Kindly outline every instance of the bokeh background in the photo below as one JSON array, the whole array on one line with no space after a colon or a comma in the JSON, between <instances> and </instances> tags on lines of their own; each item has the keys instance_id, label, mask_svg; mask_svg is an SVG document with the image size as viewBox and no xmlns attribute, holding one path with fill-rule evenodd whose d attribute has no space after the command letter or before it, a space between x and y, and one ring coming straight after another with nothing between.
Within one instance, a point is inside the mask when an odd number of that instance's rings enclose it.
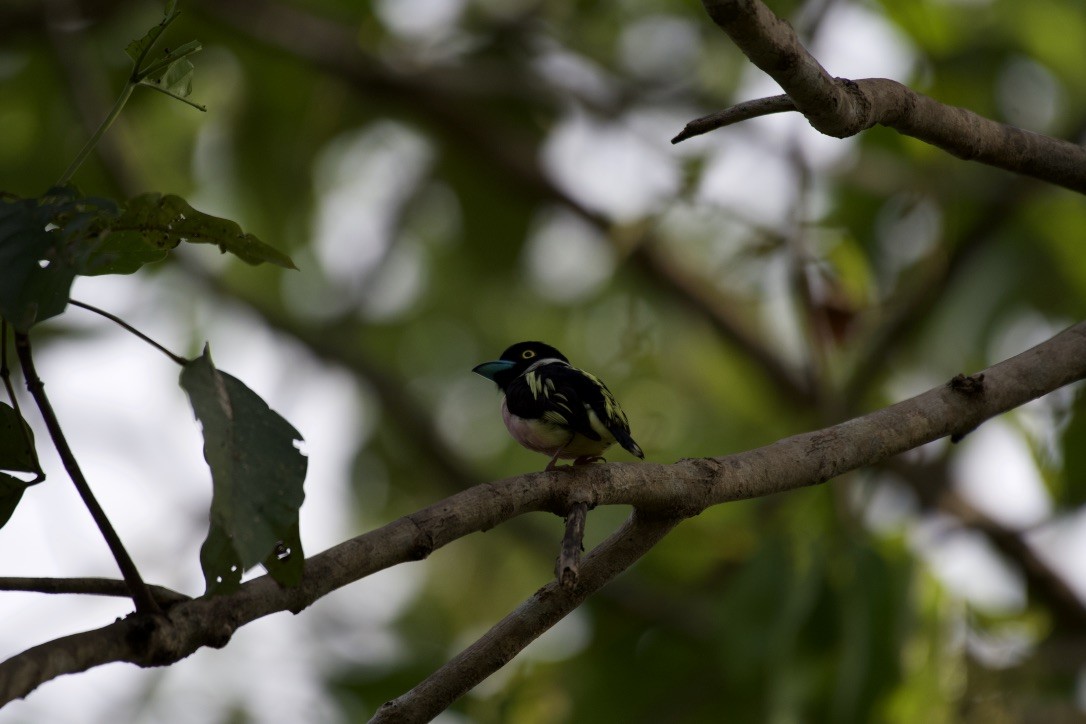
<instances>
[{"instance_id":1,"label":"bokeh background","mask_svg":"<svg viewBox=\"0 0 1086 724\"><path fill-rule=\"evenodd\" d=\"M1086 204L1081 196L964 161L878 127L846 141L822 137L794 115L758 119L674 146L668 142L691 117L779 90L729 43L695 2L526 0L186 1L165 46L201 39L193 97L208 113L141 90L75 181L88 194L123 197L149 190L181 194L200 210L228 217L293 257L300 271L248 267L209 248L185 249L134 276L79 279L72 296L109 309L177 351L193 355L209 339L217 365L244 380L303 433L310 462L301 538L313 553L474 484L542 467L544 459L512 444L499 421L497 391L469 370L517 340L544 339L609 382L650 460L728 454L863 413L1013 355L1082 317L1086 307ZM443 722L997 722L1081 720L1086 706L1086 518L1086 398L1071 387L986 424L955 447L945 440L818 488L714 508L683 524L640 563L440 717ZM241 629L225 650L204 650L165 670L113 665L51 682L0 712L0 722L355 722L423 678L549 579L563 523L542 513L516 520L334 593L297 617L282 613ZM771 8L790 21L833 76L892 78L943 101L1032 130L1081 141L1086 124L1086 12L1077 0L878 2L776 0ZM210 489L197 428L170 361L106 321L73 308L36 331L40 371L89 479L148 580L196 595ZM50 187L109 108L129 69L123 47L162 17L159 3L118 0L17 0L0 5L0 188L29 196ZM109 554L37 426L50 480L30 490L0 537L0 575L115 576ZM2 593L0 656L125 615L126 601ZM598 543L629 513L618 507L591 511L586 544Z\"/></svg>"}]
</instances>

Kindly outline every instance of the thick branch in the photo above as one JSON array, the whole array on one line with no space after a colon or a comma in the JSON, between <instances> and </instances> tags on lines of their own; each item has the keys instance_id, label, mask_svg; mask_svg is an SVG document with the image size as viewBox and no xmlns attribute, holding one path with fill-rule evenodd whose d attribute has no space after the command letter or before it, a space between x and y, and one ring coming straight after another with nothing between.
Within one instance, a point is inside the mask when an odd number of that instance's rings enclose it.
<instances>
[{"instance_id":1,"label":"thick branch","mask_svg":"<svg viewBox=\"0 0 1086 724\"><path fill-rule=\"evenodd\" d=\"M962 159L972 160L1053 183L1086 194L1086 148L1073 143L1002 124L961 108L945 105L890 79L874 78L855 81L831 77L802 44L793 29L759 0L702 0L708 14L754 64L773 77L814 128L827 135L844 139L879 124L934 145Z\"/></svg>"},{"instance_id":2,"label":"thick branch","mask_svg":"<svg viewBox=\"0 0 1086 724\"><path fill-rule=\"evenodd\" d=\"M423 557L454 540L532 511L567 512L572 503L631 504L646 514L670 518L692 516L712 504L773 494L821 482L951 434L964 434L990 418L1086 376L1086 323L1080 323L1031 349L969 378L961 378L905 401L825 429L794 436L757 449L722 458L688 459L670 465L635 463L584 466L576 475L566 471L528 474L470 488L418 512L336 546L307 560L301 586L284 590L267 576L245 583L237 593L177 603L168 618L134 616L97 630L58 639L23 652L0 664L0 704L25 695L50 678L115 661L129 661L144 666L171 664L203 646L224 646L236 628L255 619L284 609L298 612L327 593L390 566Z\"/></svg>"}]
</instances>

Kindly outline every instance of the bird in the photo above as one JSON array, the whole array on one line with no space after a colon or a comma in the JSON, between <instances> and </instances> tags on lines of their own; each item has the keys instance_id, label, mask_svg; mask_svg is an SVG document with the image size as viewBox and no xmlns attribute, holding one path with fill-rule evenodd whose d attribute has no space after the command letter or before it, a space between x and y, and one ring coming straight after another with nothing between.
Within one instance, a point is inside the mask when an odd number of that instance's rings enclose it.
<instances>
[{"instance_id":1,"label":"bird","mask_svg":"<svg viewBox=\"0 0 1086 724\"><path fill-rule=\"evenodd\" d=\"M632 437L628 420L614 396L602 381L590 373L572 366L567 358L555 348L543 342L525 341L509 346L498 359L477 365L471 371L494 382L502 393L502 418L511 436L525 448L551 456L544 471L553 471L559 459L574 459L573 465L581 465L604 460L601 454L615 442L638 458L644 459L644 453Z\"/></svg>"}]
</instances>

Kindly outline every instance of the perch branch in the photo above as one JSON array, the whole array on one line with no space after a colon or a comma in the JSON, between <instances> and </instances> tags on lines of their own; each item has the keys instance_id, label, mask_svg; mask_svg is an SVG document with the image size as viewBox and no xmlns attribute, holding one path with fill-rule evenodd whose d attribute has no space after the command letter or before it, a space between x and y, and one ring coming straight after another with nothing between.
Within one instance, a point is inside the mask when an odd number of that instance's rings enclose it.
<instances>
[{"instance_id":1,"label":"perch branch","mask_svg":"<svg viewBox=\"0 0 1086 724\"><path fill-rule=\"evenodd\" d=\"M419 511L308 558L300 586L284 589L266 575L245 583L234 593L180 602L171 608L169 617L131 616L104 627L43 643L0 663L0 704L25 695L47 680L119 660L149 666L170 664L205 646L223 647L239 626L278 611L298 612L330 592L390 566L426 557L435 550L470 533L488 529L527 512L542 511L563 515L575 501L598 505L629 504L649 518L673 519L693 516L710 505L768 495L821 483L850 470L876 463L939 438L972 430L988 419L1086 376L1086 323L1079 323L1037 346L983 371L984 387L970 394L963 393L961 383L941 385L916 397L830 427L790 437L764 447L724 457L683 460L673 464L617 463L585 467L574 476L565 472L533 473L475 486Z\"/></svg>"}]
</instances>

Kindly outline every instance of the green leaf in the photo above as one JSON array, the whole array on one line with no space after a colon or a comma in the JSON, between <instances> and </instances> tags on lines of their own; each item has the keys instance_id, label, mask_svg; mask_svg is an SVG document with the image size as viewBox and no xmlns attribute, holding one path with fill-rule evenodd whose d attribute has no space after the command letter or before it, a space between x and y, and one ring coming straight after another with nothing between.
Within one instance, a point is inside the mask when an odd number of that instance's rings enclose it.
<instances>
[{"instance_id":1,"label":"green leaf","mask_svg":"<svg viewBox=\"0 0 1086 724\"><path fill-rule=\"evenodd\" d=\"M281 558L276 550L264 559L263 564L273 578L282 584L289 587L300 584L303 570L302 563L303 556L299 525L296 523L282 541L283 554Z\"/></svg>"},{"instance_id":2,"label":"green leaf","mask_svg":"<svg viewBox=\"0 0 1086 724\"><path fill-rule=\"evenodd\" d=\"M0 528L2 528L10 519L22 496L27 487L27 484L10 475L0 473Z\"/></svg>"},{"instance_id":3,"label":"green leaf","mask_svg":"<svg viewBox=\"0 0 1086 724\"><path fill-rule=\"evenodd\" d=\"M269 573L284 586L300 581L303 557L298 531L298 511L304 499L303 485L308 461L294 444L302 439L299 432L239 380L214 368L207 346L201 356L186 365L179 379L203 428L204 454L212 473L214 491L210 516L210 530L200 554L208 593L225 592L237 587L243 571L271 557L281 541L293 552L287 559L269 566Z\"/></svg>"},{"instance_id":4,"label":"green leaf","mask_svg":"<svg viewBox=\"0 0 1086 724\"><path fill-rule=\"evenodd\" d=\"M138 66L150 51L166 28L176 19L179 13L176 8L177 0L170 0L165 6L163 20L148 30L141 38L132 41L125 47L125 52L133 61Z\"/></svg>"},{"instance_id":5,"label":"green leaf","mask_svg":"<svg viewBox=\"0 0 1086 724\"><path fill-rule=\"evenodd\" d=\"M5 470L25 472L37 472L39 468L35 451L33 447L33 436L30 428L18 412L6 403L0 403L0 470Z\"/></svg>"},{"instance_id":6,"label":"green leaf","mask_svg":"<svg viewBox=\"0 0 1086 724\"><path fill-rule=\"evenodd\" d=\"M200 561L205 580L205 589L208 594L226 593L236 590L240 585L242 574L247 567L242 561L233 542L223 526L218 524L212 519L208 534L200 551Z\"/></svg>"},{"instance_id":7,"label":"green leaf","mask_svg":"<svg viewBox=\"0 0 1086 724\"><path fill-rule=\"evenodd\" d=\"M106 233L102 242L96 246L87 263L81 269L79 273L85 276L93 276L109 274L132 274L146 264L161 261L177 243L166 247L157 247L150 243L149 235L132 231Z\"/></svg>"},{"instance_id":8,"label":"green leaf","mask_svg":"<svg viewBox=\"0 0 1086 724\"><path fill-rule=\"evenodd\" d=\"M184 98L190 95L192 88L192 79L195 69L192 63L186 59L181 59L166 66L161 72L150 75L141 81L142 83L167 92L180 98Z\"/></svg>"},{"instance_id":9,"label":"green leaf","mask_svg":"<svg viewBox=\"0 0 1086 724\"><path fill-rule=\"evenodd\" d=\"M160 207L161 195L152 193L138 196L128 201L124 206L123 212L109 224L103 239L95 248L88 262L80 273L89 276L105 274L131 274L146 264L162 260L180 243L181 238L172 232L171 221L178 212L174 209Z\"/></svg>"},{"instance_id":10,"label":"green leaf","mask_svg":"<svg viewBox=\"0 0 1086 724\"><path fill-rule=\"evenodd\" d=\"M289 257L264 243L251 234L243 233L239 225L232 221L212 216L196 210L179 196L148 193L136 197L127 202L124 216L114 225L113 231L142 233L145 242L154 247L168 251L181 242L215 244L224 252L230 252L249 264L272 263L285 268L296 268Z\"/></svg>"},{"instance_id":11,"label":"green leaf","mask_svg":"<svg viewBox=\"0 0 1086 724\"><path fill-rule=\"evenodd\" d=\"M0 202L0 315L9 321L17 331L25 332L36 323L63 312L67 303L69 291L77 270L64 238L59 229L47 230L47 225L54 222L54 218L61 208L58 204L47 203L40 205L36 199L16 199L2 198Z\"/></svg>"}]
</instances>

